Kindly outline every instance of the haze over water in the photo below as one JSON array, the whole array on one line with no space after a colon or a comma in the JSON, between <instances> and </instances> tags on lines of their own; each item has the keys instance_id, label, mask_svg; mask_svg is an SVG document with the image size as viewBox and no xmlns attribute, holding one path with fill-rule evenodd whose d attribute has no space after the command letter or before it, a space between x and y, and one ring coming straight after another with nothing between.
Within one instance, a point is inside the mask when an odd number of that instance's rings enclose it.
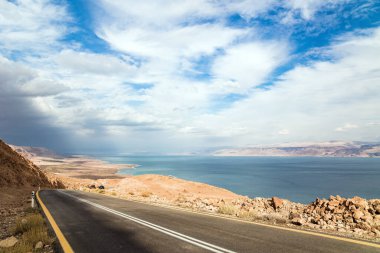
<instances>
[{"instance_id":1,"label":"haze over water","mask_svg":"<svg viewBox=\"0 0 380 253\"><path fill-rule=\"evenodd\" d=\"M313 201L316 197L325 198L336 194L346 197L351 197L357 195L368 199L375 198L380 198L380 159L360 158L292 157L223 157L185 156L108 156L99 158L114 163L127 163L141 165L134 169L123 169L120 173L133 175L152 174L171 175L183 179L205 183L224 188L239 194L251 197L269 197L276 196L298 202L305 203Z\"/></svg>"}]
</instances>

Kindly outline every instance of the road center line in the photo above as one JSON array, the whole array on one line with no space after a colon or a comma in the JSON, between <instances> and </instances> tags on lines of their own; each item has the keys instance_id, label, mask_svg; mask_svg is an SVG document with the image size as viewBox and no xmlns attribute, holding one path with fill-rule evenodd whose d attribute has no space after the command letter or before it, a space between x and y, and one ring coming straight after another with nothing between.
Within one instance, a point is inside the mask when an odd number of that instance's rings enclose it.
<instances>
[{"instance_id":1,"label":"road center line","mask_svg":"<svg viewBox=\"0 0 380 253\"><path fill-rule=\"evenodd\" d=\"M57 191L61 193L88 204L103 210L114 214L137 223L173 237L178 239L208 250L212 252L219 253L235 253L235 252L203 241L180 233L158 225L149 222L123 213L95 203L85 199L76 197L63 191L59 190Z\"/></svg>"}]
</instances>

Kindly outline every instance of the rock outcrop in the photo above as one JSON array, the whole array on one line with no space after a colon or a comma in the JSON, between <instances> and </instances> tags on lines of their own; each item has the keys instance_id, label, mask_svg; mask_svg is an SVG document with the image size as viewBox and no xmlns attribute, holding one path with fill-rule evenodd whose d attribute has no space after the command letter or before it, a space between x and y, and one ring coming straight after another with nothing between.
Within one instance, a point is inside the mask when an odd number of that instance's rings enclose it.
<instances>
[{"instance_id":1,"label":"rock outcrop","mask_svg":"<svg viewBox=\"0 0 380 253\"><path fill-rule=\"evenodd\" d=\"M366 200L359 197L347 198L343 198L339 196L330 196L330 199L317 199L312 203L306 206L302 214L302 218L307 226L323 229L335 230L341 232L352 232L359 235L366 234L373 236L380 236L380 199Z\"/></svg>"},{"instance_id":2,"label":"rock outcrop","mask_svg":"<svg viewBox=\"0 0 380 253\"><path fill-rule=\"evenodd\" d=\"M380 199L365 200L359 197L347 198L343 198L339 196L330 196L329 199L317 199L308 205L296 203L276 197L269 198L241 198L230 201L222 199L177 198L177 205L198 210L216 212L245 219L254 220L271 221L269 222L288 224L308 228L354 235L356 236L370 238L380 238Z\"/></svg>"}]
</instances>

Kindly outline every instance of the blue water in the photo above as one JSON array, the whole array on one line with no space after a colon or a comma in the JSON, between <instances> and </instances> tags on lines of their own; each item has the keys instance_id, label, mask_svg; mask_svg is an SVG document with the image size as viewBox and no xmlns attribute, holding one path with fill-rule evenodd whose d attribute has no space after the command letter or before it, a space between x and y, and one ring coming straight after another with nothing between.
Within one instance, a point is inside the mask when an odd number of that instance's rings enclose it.
<instances>
[{"instance_id":1,"label":"blue water","mask_svg":"<svg viewBox=\"0 0 380 253\"><path fill-rule=\"evenodd\" d=\"M351 197L356 195L366 198L380 198L380 159L372 158L331 158L309 157L221 157L167 156L110 156L98 158L114 163L125 163L141 165L134 169L124 169L119 173L132 175L151 174L171 175L180 178L209 184L228 189L236 193L253 197L268 197L277 196L298 202L305 203L311 202L317 197L327 197L337 194L346 197Z\"/></svg>"}]
</instances>

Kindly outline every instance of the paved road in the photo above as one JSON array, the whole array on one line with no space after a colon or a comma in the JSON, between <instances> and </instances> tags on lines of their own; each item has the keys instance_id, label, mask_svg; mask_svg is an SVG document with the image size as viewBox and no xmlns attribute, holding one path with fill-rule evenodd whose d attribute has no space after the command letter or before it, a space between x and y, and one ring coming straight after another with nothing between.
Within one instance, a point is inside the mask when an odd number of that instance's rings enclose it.
<instances>
[{"instance_id":1,"label":"paved road","mask_svg":"<svg viewBox=\"0 0 380 253\"><path fill-rule=\"evenodd\" d=\"M155 206L88 193L73 191L44 190L40 192L40 197L59 227L74 251L78 253L89 252L93 253L120 252L253 252L321 252L325 253L330 252L380 252L379 248L328 238L268 227L215 217Z\"/></svg>"}]
</instances>

